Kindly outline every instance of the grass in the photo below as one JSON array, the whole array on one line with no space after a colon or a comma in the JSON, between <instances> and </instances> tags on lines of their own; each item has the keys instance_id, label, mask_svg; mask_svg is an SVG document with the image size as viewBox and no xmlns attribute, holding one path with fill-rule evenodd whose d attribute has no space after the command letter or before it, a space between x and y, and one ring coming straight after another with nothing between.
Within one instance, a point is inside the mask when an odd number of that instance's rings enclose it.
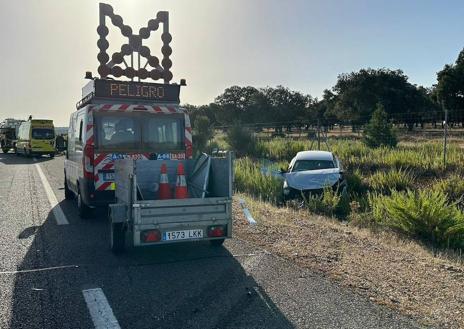
<instances>
[{"instance_id":1,"label":"grass","mask_svg":"<svg viewBox=\"0 0 464 329\"><path fill-rule=\"evenodd\" d=\"M395 148L369 148L357 140L345 140L341 139L330 142L331 150L340 160L345 170L348 183L348 199L340 200L339 196L325 192L321 197L314 197L306 200L306 208L315 213L338 218L349 218L353 224L372 228L376 230L393 226L378 222L380 209L392 209L394 201L399 204L402 197L409 203L401 205L408 208L411 217L413 212L420 213L421 209L413 207L424 207L432 202L445 201L460 209L464 209L463 197L464 193L464 153L458 145L451 144L447 151L448 167L443 166L442 144L438 142L401 143ZM264 159L272 164L266 166L274 170L285 167L297 152L310 149L311 143L307 140L295 140L283 138L274 138L270 140L258 140L252 152L243 158L237 159L235 163L235 186L237 191L245 193L258 199L280 204L282 193L282 181L262 171ZM435 212L424 208L423 211L431 211L429 215L439 221L445 212ZM430 240L437 245L444 246L440 238L434 238ZM440 197L424 192L430 190L441 192ZM412 189L418 193L420 202L412 198ZM400 219L406 226L411 218L406 216ZM423 235L410 233L408 236L421 239ZM454 243L454 246L464 247L464 244ZM394 213L389 211L389 218L393 218ZM453 229L460 232L459 224ZM458 234L458 240L464 237ZM222 146L227 147L221 139ZM388 216L385 211L382 216ZM396 231L402 231L397 226ZM399 212L394 216L400 216Z\"/></svg>"}]
</instances>

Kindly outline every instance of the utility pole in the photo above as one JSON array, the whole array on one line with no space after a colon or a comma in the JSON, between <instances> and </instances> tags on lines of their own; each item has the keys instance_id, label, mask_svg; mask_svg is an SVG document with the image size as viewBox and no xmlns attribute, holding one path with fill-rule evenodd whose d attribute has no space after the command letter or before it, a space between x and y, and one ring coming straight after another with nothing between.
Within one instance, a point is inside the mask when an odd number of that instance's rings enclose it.
<instances>
[{"instance_id":1,"label":"utility pole","mask_svg":"<svg viewBox=\"0 0 464 329\"><path fill-rule=\"evenodd\" d=\"M448 125L448 109L445 107L443 99L441 102L442 108L443 109L445 113L444 126L444 143L443 148L444 146L443 153L443 160L444 166L446 169L446 165L447 145Z\"/></svg>"}]
</instances>

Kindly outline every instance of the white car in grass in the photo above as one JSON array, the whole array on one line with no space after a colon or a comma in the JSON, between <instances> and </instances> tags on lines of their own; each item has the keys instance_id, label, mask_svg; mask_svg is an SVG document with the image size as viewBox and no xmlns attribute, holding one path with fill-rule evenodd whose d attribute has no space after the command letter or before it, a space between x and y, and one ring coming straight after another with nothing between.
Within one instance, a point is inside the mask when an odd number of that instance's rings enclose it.
<instances>
[{"instance_id":1,"label":"white car in grass","mask_svg":"<svg viewBox=\"0 0 464 329\"><path fill-rule=\"evenodd\" d=\"M300 197L303 193L305 195L314 194L320 194L325 187L330 187L337 191L342 192L346 187L346 182L342 168L339 160L332 152L322 151L303 151L298 153L291 161L287 170L282 170L281 173L284 179L283 188L283 194L284 200L288 200Z\"/></svg>"}]
</instances>

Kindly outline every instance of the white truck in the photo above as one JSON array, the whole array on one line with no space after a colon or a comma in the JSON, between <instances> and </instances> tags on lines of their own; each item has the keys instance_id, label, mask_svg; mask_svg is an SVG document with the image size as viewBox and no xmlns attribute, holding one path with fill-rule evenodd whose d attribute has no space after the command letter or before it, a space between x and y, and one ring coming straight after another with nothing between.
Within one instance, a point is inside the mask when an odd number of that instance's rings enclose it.
<instances>
[{"instance_id":1,"label":"white truck","mask_svg":"<svg viewBox=\"0 0 464 329\"><path fill-rule=\"evenodd\" d=\"M118 253L128 246L143 246L190 241L208 240L214 245L221 245L232 233L233 155L229 154L222 158L214 158L204 154L193 160L192 131L188 114L179 106L180 87L187 85L183 79L178 83L169 83L172 78L170 56L171 52L167 12L160 12L136 35L113 10L111 6L100 3L100 24L97 29L99 36L97 44L100 50L98 56L100 77L95 79L89 71L85 77L90 80L82 90L82 99L76 104L77 110L71 114L65 165L65 195L67 199L77 199L78 212L83 219L90 216L93 207L110 206L111 249ZM105 23L107 18L129 39L127 44L121 45L121 51L109 56L106 52L109 46L106 37L109 31ZM161 35L163 60L159 61L141 41L163 26ZM163 79L165 83L149 83L141 81L148 78L155 80ZM184 167L181 175L176 172L180 164ZM122 75L131 81L117 80Z\"/></svg>"}]
</instances>

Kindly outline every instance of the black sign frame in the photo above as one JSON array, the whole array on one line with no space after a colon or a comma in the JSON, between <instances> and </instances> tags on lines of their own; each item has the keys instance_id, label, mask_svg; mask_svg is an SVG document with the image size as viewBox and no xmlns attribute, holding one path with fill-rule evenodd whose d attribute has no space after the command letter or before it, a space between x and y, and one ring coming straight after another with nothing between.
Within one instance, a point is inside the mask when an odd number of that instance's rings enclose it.
<instances>
[{"instance_id":1,"label":"black sign frame","mask_svg":"<svg viewBox=\"0 0 464 329\"><path fill-rule=\"evenodd\" d=\"M157 102L178 103L180 100L180 85L139 82L126 81L108 80L98 79L94 81L94 95L99 98L122 99L133 99Z\"/></svg>"}]
</instances>

